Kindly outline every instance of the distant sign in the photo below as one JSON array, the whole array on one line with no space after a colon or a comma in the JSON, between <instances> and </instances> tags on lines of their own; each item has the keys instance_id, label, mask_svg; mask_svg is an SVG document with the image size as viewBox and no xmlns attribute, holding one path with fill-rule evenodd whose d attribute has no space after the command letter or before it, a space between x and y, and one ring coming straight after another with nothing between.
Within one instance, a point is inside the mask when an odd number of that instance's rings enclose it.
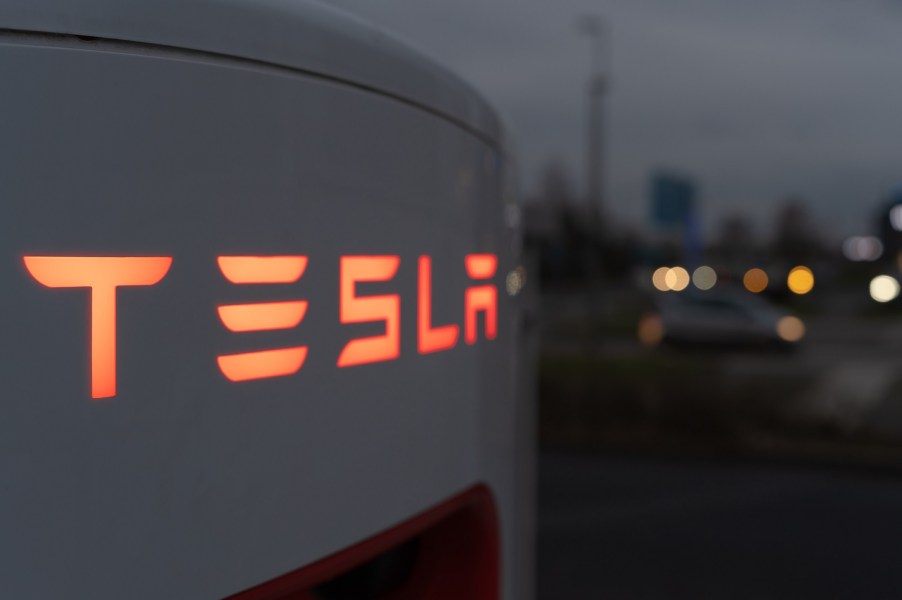
<instances>
[{"instance_id":1,"label":"distant sign","mask_svg":"<svg viewBox=\"0 0 902 600\"><path fill-rule=\"evenodd\" d=\"M696 186L690 178L672 174L663 173L653 176L651 188L651 213L652 224L659 232L669 236L676 236L681 241L682 259L690 265L699 264L703 248L701 224L698 218L696 204Z\"/></svg>"},{"instance_id":2,"label":"distant sign","mask_svg":"<svg viewBox=\"0 0 902 600\"><path fill-rule=\"evenodd\" d=\"M652 220L655 225L661 227L683 227L691 220L694 212L695 194L695 185L690 179L670 174L659 174L653 177L652 186Z\"/></svg>"}]
</instances>

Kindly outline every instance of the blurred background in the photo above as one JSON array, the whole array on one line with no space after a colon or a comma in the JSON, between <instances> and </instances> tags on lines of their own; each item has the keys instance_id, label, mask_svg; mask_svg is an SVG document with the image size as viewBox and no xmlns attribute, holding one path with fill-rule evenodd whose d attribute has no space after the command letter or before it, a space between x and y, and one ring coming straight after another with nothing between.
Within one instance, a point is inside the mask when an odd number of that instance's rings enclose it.
<instances>
[{"instance_id":1,"label":"blurred background","mask_svg":"<svg viewBox=\"0 0 902 600\"><path fill-rule=\"evenodd\" d=\"M385 28L445 64L481 91L503 115L518 164L526 263L507 291L526 295L528 332L538 340L539 438L538 598L697 598L900 597L902 505L902 207L902 3L897 0L555 0L381 0L334 0L330 3Z\"/></svg>"}]
</instances>

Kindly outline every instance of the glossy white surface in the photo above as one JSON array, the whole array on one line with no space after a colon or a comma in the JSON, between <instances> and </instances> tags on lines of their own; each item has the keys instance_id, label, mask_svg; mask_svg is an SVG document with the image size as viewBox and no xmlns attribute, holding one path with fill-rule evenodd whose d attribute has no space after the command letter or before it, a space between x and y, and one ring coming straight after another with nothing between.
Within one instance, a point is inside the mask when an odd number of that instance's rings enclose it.
<instances>
[{"instance_id":1,"label":"glossy white surface","mask_svg":"<svg viewBox=\"0 0 902 600\"><path fill-rule=\"evenodd\" d=\"M0 423L0 589L10 598L212 598L234 593L322 557L396 523L478 481L486 481L498 496L506 555L526 542L517 538L513 518L518 494L513 466L530 442L514 397L518 309L504 292L504 276L515 265L515 233L504 227L504 164L497 150L458 125L407 103L335 82L199 54L14 35L0 38L0 72L4 72L0 152L0 278L5 292L0 296L0 381L5 382ZM118 397L97 402L89 398L86 291L44 289L26 273L20 257L27 255L166 255L175 258L168 276L157 286L119 290ZM348 339L380 332L379 325L342 326L338 318L338 257L353 254L399 254L402 266L392 283L364 285L365 293L400 293L402 300L401 357L390 362L338 370L335 358ZM463 323L464 255L473 251L499 254L499 338L422 357L416 350L416 262L420 253L433 256L435 323ZM309 300L308 314L298 328L282 332L230 334L216 317L217 304L282 299ZM304 254L311 262L297 285L232 286L218 273L215 256L225 254ZM306 363L295 376L237 384L227 381L217 369L216 355L298 344L311 347ZM505 558L505 597L519 594L510 581L518 566ZM114 3L90 3L99 12Z\"/></svg>"},{"instance_id":2,"label":"glossy white surface","mask_svg":"<svg viewBox=\"0 0 902 600\"><path fill-rule=\"evenodd\" d=\"M497 119L486 103L459 78L383 33L339 11L310 0L4 0L0 5L0 29L19 31L94 37L201 51L269 63L351 82L403 98L454 118L493 139L500 136Z\"/></svg>"}]
</instances>

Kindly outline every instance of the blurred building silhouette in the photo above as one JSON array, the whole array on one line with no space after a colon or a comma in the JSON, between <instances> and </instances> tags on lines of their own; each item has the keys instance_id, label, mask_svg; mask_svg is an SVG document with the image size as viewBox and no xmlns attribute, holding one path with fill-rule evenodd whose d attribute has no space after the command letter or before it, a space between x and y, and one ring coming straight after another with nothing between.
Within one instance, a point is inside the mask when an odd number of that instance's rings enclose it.
<instances>
[{"instance_id":1,"label":"blurred building silhouette","mask_svg":"<svg viewBox=\"0 0 902 600\"><path fill-rule=\"evenodd\" d=\"M776 258L788 263L799 264L811 261L820 257L824 254L823 247L811 221L810 214L804 201L796 197L790 197L783 202L777 213L774 227L773 252Z\"/></svg>"},{"instance_id":2,"label":"blurred building silhouette","mask_svg":"<svg viewBox=\"0 0 902 600\"><path fill-rule=\"evenodd\" d=\"M629 276L638 259L640 242L633 232L602 226L595 207L579 199L569 174L560 163L550 163L544 170L537 194L526 202L522 210L526 248L537 257L541 280L546 285L590 284L604 278L624 278Z\"/></svg>"}]
</instances>

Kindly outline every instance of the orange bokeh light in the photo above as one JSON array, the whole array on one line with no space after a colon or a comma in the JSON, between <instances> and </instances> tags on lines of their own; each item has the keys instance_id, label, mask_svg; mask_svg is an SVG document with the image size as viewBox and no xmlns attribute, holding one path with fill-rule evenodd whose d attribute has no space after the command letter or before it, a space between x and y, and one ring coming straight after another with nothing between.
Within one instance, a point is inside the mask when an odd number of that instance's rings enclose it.
<instances>
[{"instance_id":1,"label":"orange bokeh light","mask_svg":"<svg viewBox=\"0 0 902 600\"><path fill-rule=\"evenodd\" d=\"M298 281L306 269L308 261L307 256L221 256L217 259L220 270L231 283L241 284L292 283Z\"/></svg>"},{"instance_id":2,"label":"orange bokeh light","mask_svg":"<svg viewBox=\"0 0 902 600\"><path fill-rule=\"evenodd\" d=\"M151 286L159 282L167 273L172 263L172 257L79 257L25 256L24 261L27 270L40 283L51 288L91 288L91 363L92 399L106 398L116 396L116 309L116 288L127 286Z\"/></svg>"},{"instance_id":3,"label":"orange bokeh light","mask_svg":"<svg viewBox=\"0 0 902 600\"><path fill-rule=\"evenodd\" d=\"M217 357L218 365L221 371L230 381L235 382L291 375L297 372L305 361L308 351L308 347L295 347L222 356Z\"/></svg>"},{"instance_id":4,"label":"orange bokeh light","mask_svg":"<svg viewBox=\"0 0 902 600\"><path fill-rule=\"evenodd\" d=\"M475 344L477 340L477 313L482 310L485 314L485 333L487 339L495 339L497 335L497 288L492 285L469 287L465 293L465 339L467 344ZM494 276L497 269L497 256L485 254L481 255L466 255L465 260L466 269L469 276L474 279L488 279Z\"/></svg>"},{"instance_id":5,"label":"orange bokeh light","mask_svg":"<svg viewBox=\"0 0 902 600\"><path fill-rule=\"evenodd\" d=\"M787 278L787 285L792 292L799 295L803 295L808 293L813 289L815 281L814 275L810 268L803 266L797 266L791 270Z\"/></svg>"},{"instance_id":6,"label":"orange bokeh light","mask_svg":"<svg viewBox=\"0 0 902 600\"><path fill-rule=\"evenodd\" d=\"M765 271L759 268L751 268L743 275L743 286L749 291L755 293L761 293L769 286L769 279Z\"/></svg>"},{"instance_id":7,"label":"orange bokeh light","mask_svg":"<svg viewBox=\"0 0 902 600\"><path fill-rule=\"evenodd\" d=\"M340 258L340 319L343 324L360 323L380 321L385 322L385 334L371 337L352 340L346 344L339 356L337 363L339 367L344 367L397 359L400 355L400 298L397 294L361 297L356 296L356 283L361 282L374 282L391 280L396 275L401 259L397 256L351 256Z\"/></svg>"},{"instance_id":8,"label":"orange bokeh light","mask_svg":"<svg viewBox=\"0 0 902 600\"><path fill-rule=\"evenodd\" d=\"M663 341L665 333L663 322L660 316L655 314L647 314L640 318L638 326L638 338L641 344L650 347L656 346Z\"/></svg>"},{"instance_id":9,"label":"orange bokeh light","mask_svg":"<svg viewBox=\"0 0 902 600\"><path fill-rule=\"evenodd\" d=\"M431 273L431 257L423 255L419 258L418 291L418 351L423 354L445 350L455 347L459 334L459 327L455 325L446 325L438 327L432 327L431 320Z\"/></svg>"}]
</instances>

